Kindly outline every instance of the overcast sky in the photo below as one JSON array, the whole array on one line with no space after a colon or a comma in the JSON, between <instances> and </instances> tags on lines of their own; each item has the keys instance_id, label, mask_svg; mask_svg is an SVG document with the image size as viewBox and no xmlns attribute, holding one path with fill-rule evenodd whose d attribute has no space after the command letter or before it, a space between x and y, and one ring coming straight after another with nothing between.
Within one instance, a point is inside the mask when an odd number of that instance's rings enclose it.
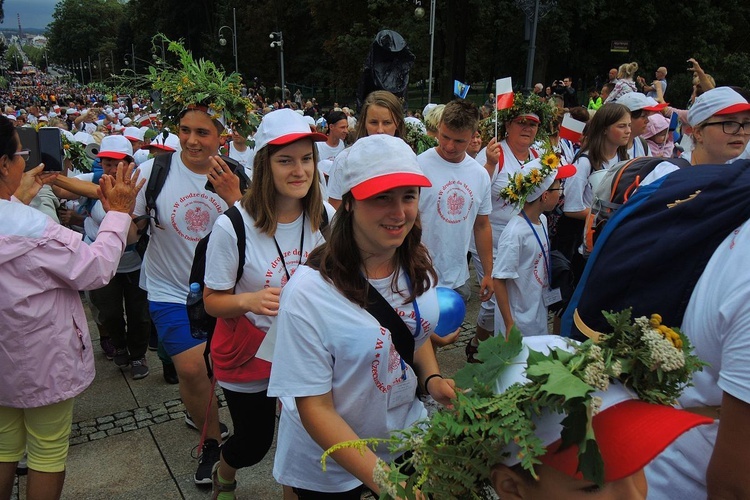
<instances>
[{"instance_id":1,"label":"overcast sky","mask_svg":"<svg viewBox=\"0 0 750 500\"><path fill-rule=\"evenodd\" d=\"M5 14L4 22L0 24L0 28L5 29L17 29L18 23L16 14L20 14L21 20L21 24L24 29L29 28L35 28L44 29L52 20L52 16L57 0L5 0L3 4L4 16Z\"/></svg>"}]
</instances>

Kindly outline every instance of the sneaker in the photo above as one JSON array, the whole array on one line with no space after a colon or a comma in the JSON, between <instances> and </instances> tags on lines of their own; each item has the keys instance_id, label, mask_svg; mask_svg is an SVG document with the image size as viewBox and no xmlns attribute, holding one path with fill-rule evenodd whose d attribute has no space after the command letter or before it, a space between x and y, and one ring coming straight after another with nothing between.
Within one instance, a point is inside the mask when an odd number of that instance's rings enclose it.
<instances>
[{"instance_id":1,"label":"sneaker","mask_svg":"<svg viewBox=\"0 0 750 500\"><path fill-rule=\"evenodd\" d=\"M213 439L207 439L204 443L199 458L199 464L194 476L194 481L196 485L210 485L213 483L212 478L212 471L215 464L219 462L221 449L218 442Z\"/></svg>"},{"instance_id":2,"label":"sneaker","mask_svg":"<svg viewBox=\"0 0 750 500\"><path fill-rule=\"evenodd\" d=\"M163 377L166 383L173 385L180 383L177 375L176 369L173 363L166 364L162 363L163 371Z\"/></svg>"},{"instance_id":3,"label":"sneaker","mask_svg":"<svg viewBox=\"0 0 750 500\"><path fill-rule=\"evenodd\" d=\"M197 431L201 431L194 422L190 415L186 410L185 415L185 424L189 427ZM224 423L220 422L219 424L221 433L221 437L224 441L229 435L229 431L228 428Z\"/></svg>"},{"instance_id":4,"label":"sneaker","mask_svg":"<svg viewBox=\"0 0 750 500\"><path fill-rule=\"evenodd\" d=\"M158 349L158 336L156 330L152 328L151 332L149 336L148 345L148 350L155 351L159 350Z\"/></svg>"},{"instance_id":5,"label":"sneaker","mask_svg":"<svg viewBox=\"0 0 750 500\"><path fill-rule=\"evenodd\" d=\"M471 341L466 345L465 351L468 363L483 363L474 357L478 354L478 346L473 345Z\"/></svg>"},{"instance_id":6,"label":"sneaker","mask_svg":"<svg viewBox=\"0 0 750 500\"><path fill-rule=\"evenodd\" d=\"M211 500L217 500L220 494L231 493L231 497L235 498L234 492L237 486L237 482L236 480L231 484L224 484L219 481L218 476L218 470L220 463L219 461L213 466L211 475L212 481L212 493Z\"/></svg>"},{"instance_id":7,"label":"sneaker","mask_svg":"<svg viewBox=\"0 0 750 500\"><path fill-rule=\"evenodd\" d=\"M116 349L113 358L109 358L113 360L115 365L120 368L127 368L130 364L130 359L128 351L125 347L122 349Z\"/></svg>"},{"instance_id":8,"label":"sneaker","mask_svg":"<svg viewBox=\"0 0 750 500\"><path fill-rule=\"evenodd\" d=\"M16 469L16 475L20 476L24 476L27 475L28 471L27 459L27 455L25 452L24 455L21 460L18 461Z\"/></svg>"},{"instance_id":9,"label":"sneaker","mask_svg":"<svg viewBox=\"0 0 750 500\"><path fill-rule=\"evenodd\" d=\"M112 342L110 337L100 337L100 346L105 355L108 360L112 360L116 352L116 348Z\"/></svg>"},{"instance_id":10,"label":"sneaker","mask_svg":"<svg viewBox=\"0 0 750 500\"><path fill-rule=\"evenodd\" d=\"M131 361L131 375L134 380L138 380L144 378L149 375L150 371L145 357L139 359Z\"/></svg>"}]
</instances>

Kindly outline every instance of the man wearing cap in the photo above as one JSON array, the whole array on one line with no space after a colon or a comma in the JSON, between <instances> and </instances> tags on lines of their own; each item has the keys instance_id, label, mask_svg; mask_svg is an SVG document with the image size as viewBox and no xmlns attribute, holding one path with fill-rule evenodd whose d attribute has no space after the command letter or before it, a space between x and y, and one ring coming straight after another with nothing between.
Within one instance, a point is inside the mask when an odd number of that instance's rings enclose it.
<instances>
[{"instance_id":1,"label":"man wearing cap","mask_svg":"<svg viewBox=\"0 0 750 500\"><path fill-rule=\"evenodd\" d=\"M651 114L663 110L667 103L658 103L653 99L638 92L630 92L618 98L616 102L625 106L630 110L631 116L631 132L629 142L627 147L629 158L634 158L644 156L652 156L646 141L641 136L645 131L648 124L648 118Z\"/></svg>"},{"instance_id":2,"label":"man wearing cap","mask_svg":"<svg viewBox=\"0 0 750 500\"><path fill-rule=\"evenodd\" d=\"M492 269L492 235L488 217L492 210L489 176L484 168L466 153L470 141L478 127L479 112L475 104L462 100L454 100L445 106L438 128L438 146L428 150L418 156L418 161L426 176L430 179L432 187L422 189L419 204L423 230L422 241L429 250L439 277L438 286L448 287L457 291L466 302L470 298L469 272L466 258L472 234L474 235L477 249L482 265L486 269ZM492 282L489 273L483 278L480 288L480 299L486 302L492 295ZM433 336L433 342L453 341L452 336L440 338Z\"/></svg>"}]
</instances>

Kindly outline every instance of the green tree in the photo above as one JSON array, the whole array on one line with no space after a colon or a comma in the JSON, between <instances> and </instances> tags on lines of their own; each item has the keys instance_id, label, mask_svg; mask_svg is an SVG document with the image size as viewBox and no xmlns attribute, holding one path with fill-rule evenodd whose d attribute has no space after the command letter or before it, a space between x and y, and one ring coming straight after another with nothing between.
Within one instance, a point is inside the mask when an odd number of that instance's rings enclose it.
<instances>
[{"instance_id":1,"label":"green tree","mask_svg":"<svg viewBox=\"0 0 750 500\"><path fill-rule=\"evenodd\" d=\"M90 56L92 61L98 61L100 54L107 53L116 42L119 27L125 15L125 6L117 0L62 0L56 5L53 15L53 20L48 27L47 31L49 59L63 65L78 61L82 59L87 61ZM89 74L83 73L86 78Z\"/></svg>"}]
</instances>

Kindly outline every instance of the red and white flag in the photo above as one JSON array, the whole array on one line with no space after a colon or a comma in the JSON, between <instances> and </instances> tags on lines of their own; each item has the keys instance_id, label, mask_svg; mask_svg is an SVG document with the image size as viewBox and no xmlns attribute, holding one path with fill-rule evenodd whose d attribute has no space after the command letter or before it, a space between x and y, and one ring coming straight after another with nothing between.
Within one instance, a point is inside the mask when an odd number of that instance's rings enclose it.
<instances>
[{"instance_id":1,"label":"red and white flag","mask_svg":"<svg viewBox=\"0 0 750 500\"><path fill-rule=\"evenodd\" d=\"M509 77L496 80L496 106L497 110L501 110L511 108L513 105L514 99L514 95L512 87L511 78Z\"/></svg>"},{"instance_id":2,"label":"red and white flag","mask_svg":"<svg viewBox=\"0 0 750 500\"><path fill-rule=\"evenodd\" d=\"M575 119L569 114L565 114L560 128L559 135L560 138L569 140L575 143L579 143L586 123Z\"/></svg>"}]
</instances>

